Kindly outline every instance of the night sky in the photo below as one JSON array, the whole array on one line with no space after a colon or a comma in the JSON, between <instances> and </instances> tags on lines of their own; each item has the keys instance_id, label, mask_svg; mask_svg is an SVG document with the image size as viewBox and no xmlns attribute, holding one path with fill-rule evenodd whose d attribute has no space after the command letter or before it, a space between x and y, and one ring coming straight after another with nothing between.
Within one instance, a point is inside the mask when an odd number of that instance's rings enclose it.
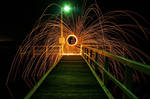
<instances>
[{"instance_id":1,"label":"night sky","mask_svg":"<svg viewBox=\"0 0 150 99\"><path fill-rule=\"evenodd\" d=\"M25 37L32 29L36 21L40 16L42 12L47 5L52 2L56 2L57 1L60 5L64 0L0 0L0 44L0 67L1 65L0 72L0 88L5 85L6 78L11 64L14 56L17 49L17 47ZM148 0L97 0L100 8L101 8L102 12L105 13L109 11L116 10L131 10L136 12L142 15L143 16L150 22L150 4ZM150 51L149 53L150 48L148 47L150 42L149 40L147 43L148 44L143 45L143 49L146 49L149 55L150 55ZM12 48L6 47L8 44L9 46L11 42L12 43L13 42L13 51ZM150 25L144 25L148 28L150 28ZM79 0L74 0L77 4ZM89 0L87 1L91 1L93 0ZM3 47L1 46L5 46L5 47ZM65 0L67 1L69 0Z\"/></svg>"},{"instance_id":2,"label":"night sky","mask_svg":"<svg viewBox=\"0 0 150 99\"><path fill-rule=\"evenodd\" d=\"M0 40L1 42L2 38L6 40L6 41L10 39L11 40L22 40L25 36L26 34L30 32L35 22L39 17L46 6L51 2L56 2L56 0L1 0L0 3ZM135 11L142 15L148 20L150 20L150 16L149 11L150 7L149 6L148 0L97 0L101 9L102 9L103 13L113 10L130 10ZM61 2L66 1L64 0L57 0L58 3L61 4ZM93 0L89 0L87 1L91 1ZM78 0L74 0L76 1Z\"/></svg>"}]
</instances>

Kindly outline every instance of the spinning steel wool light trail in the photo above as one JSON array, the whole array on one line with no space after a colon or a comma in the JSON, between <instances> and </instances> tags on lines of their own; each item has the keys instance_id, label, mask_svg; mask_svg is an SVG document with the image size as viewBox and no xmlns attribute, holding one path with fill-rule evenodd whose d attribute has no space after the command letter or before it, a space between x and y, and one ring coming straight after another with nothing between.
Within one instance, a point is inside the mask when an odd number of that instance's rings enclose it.
<instances>
[{"instance_id":1,"label":"spinning steel wool light trail","mask_svg":"<svg viewBox=\"0 0 150 99\"><path fill-rule=\"evenodd\" d=\"M48 12L51 7L56 6L60 6L56 4L51 4L46 8L33 29L27 36L21 45L17 52L8 75L7 84L12 81L15 81L17 77L21 76L29 87L32 88L36 81L43 76L52 65L56 63L60 59L62 55L77 55L81 54L80 50L82 45L92 46L92 47L111 52L111 53L130 58L131 59L140 61L144 63L143 56L150 59L150 57L143 52L134 45L138 45L135 38L140 38L136 31L142 31L144 35L148 40L147 32L145 32L149 29L144 28L133 16L138 16L144 21L146 21L142 17L134 12L128 11L113 11L103 14L102 13L97 3L95 3L88 6L84 3L82 9L83 12L79 15L74 15L73 12L69 18L64 16L63 23L63 36L65 39L63 46L63 48L59 42L61 23L60 14L52 14ZM118 62L112 60L109 67L110 72L112 72L115 77L119 79L123 79L123 73L122 73L124 69L120 67ZM104 57L99 55L98 63L103 64ZM74 36L70 39L69 36Z\"/></svg>"}]
</instances>

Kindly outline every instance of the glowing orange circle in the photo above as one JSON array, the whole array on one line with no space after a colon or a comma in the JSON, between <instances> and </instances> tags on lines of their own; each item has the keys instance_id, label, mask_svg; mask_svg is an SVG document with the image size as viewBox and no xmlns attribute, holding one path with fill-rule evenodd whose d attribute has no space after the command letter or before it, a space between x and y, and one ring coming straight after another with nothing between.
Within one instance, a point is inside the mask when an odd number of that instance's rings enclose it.
<instances>
[{"instance_id":1,"label":"glowing orange circle","mask_svg":"<svg viewBox=\"0 0 150 99\"><path fill-rule=\"evenodd\" d=\"M66 40L67 40L67 43L69 46L73 46L76 45L78 41L77 37L75 35L69 35ZM71 42L71 41L73 41ZM74 41L75 40L75 41ZM73 43L72 43L73 42Z\"/></svg>"}]
</instances>

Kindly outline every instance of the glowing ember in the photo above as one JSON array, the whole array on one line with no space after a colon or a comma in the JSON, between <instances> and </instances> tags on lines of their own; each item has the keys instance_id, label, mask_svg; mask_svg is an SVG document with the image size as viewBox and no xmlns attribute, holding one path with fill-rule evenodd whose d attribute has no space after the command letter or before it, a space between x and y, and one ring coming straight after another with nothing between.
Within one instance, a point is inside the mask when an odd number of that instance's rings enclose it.
<instances>
[{"instance_id":1,"label":"glowing ember","mask_svg":"<svg viewBox=\"0 0 150 99\"><path fill-rule=\"evenodd\" d=\"M72 46L76 45L78 41L76 36L74 35L69 35L67 39L67 41L68 45Z\"/></svg>"}]
</instances>

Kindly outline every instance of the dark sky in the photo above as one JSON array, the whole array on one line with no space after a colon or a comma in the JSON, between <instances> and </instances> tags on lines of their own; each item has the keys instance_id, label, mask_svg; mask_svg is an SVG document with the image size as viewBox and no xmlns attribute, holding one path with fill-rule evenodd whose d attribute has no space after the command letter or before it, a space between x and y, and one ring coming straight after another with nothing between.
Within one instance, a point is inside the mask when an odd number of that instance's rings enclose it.
<instances>
[{"instance_id":1,"label":"dark sky","mask_svg":"<svg viewBox=\"0 0 150 99\"><path fill-rule=\"evenodd\" d=\"M23 39L28 32L30 32L35 22L39 17L45 7L51 2L52 2L56 1L60 3L66 0L0 0L0 39L2 39L2 38L6 40L9 38L17 40L19 39L19 40ZM144 16L147 20L150 20L150 15L149 11L150 7L148 1L149 0L97 0L99 4L99 5L103 12L107 12L113 10L130 10L135 11L139 13ZM91 1L93 0L89 0L87 1ZM74 0L76 1L78 0Z\"/></svg>"}]
</instances>

